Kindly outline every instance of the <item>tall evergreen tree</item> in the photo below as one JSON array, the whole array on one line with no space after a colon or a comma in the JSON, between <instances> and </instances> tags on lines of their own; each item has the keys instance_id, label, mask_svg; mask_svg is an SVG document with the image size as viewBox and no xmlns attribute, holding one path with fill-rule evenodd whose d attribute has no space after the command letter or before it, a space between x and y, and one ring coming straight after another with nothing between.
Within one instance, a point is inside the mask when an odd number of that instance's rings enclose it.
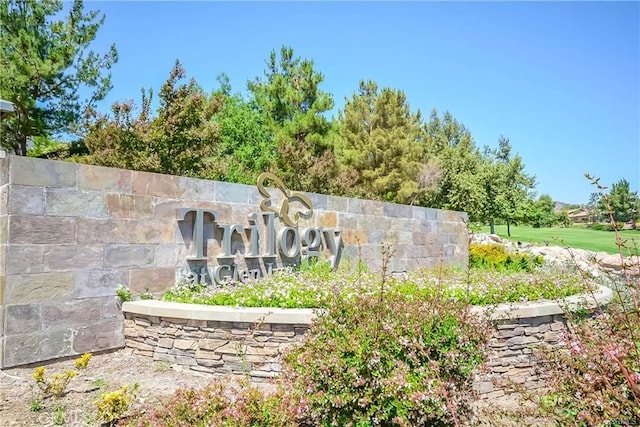
<instances>
[{"instance_id":1,"label":"tall evergreen tree","mask_svg":"<svg viewBox=\"0 0 640 427\"><path fill-rule=\"evenodd\" d=\"M83 0L74 0L64 20L57 20L63 8L63 0L0 0L0 97L14 103L15 113L8 119L2 121L0 131L0 144L20 155L26 155L28 141L37 136L46 136L68 132L77 124L85 110L99 100L103 99L111 87L109 69L117 60L117 49L112 45L108 53L100 55L88 49L104 20L97 10L84 13ZM80 88L90 88L91 92L87 99L81 99Z\"/></svg>"},{"instance_id":2,"label":"tall evergreen tree","mask_svg":"<svg viewBox=\"0 0 640 427\"><path fill-rule=\"evenodd\" d=\"M424 156L424 147L421 141L420 114L412 112L402 91L385 88L378 90L377 84L371 81L361 81L358 92L345 104L344 111L340 111L340 137L337 143L336 152L340 166L343 170L353 170L356 178L350 191L353 195L402 203L411 203L415 198L419 190L418 180Z\"/></svg>"},{"instance_id":3,"label":"tall evergreen tree","mask_svg":"<svg viewBox=\"0 0 640 427\"><path fill-rule=\"evenodd\" d=\"M336 173L335 161L330 136L332 125L325 115L333 106L332 96L319 87L324 79L322 74L314 69L313 61L294 57L293 48L282 46L279 57L275 50L271 52L263 78L258 78L248 82L248 87L257 106L268 116L277 152L276 164L278 173L288 186L297 190L327 192Z\"/></svg>"}]
</instances>

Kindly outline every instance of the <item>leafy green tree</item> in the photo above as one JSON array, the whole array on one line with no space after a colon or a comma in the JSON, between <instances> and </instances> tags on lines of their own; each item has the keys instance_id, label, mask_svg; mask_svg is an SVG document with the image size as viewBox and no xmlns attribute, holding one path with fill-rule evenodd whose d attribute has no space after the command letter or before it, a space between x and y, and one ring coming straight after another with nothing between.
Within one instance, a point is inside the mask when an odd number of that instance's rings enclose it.
<instances>
[{"instance_id":1,"label":"leafy green tree","mask_svg":"<svg viewBox=\"0 0 640 427\"><path fill-rule=\"evenodd\" d=\"M155 118L151 117L150 107L153 92L142 91L141 107L138 116L134 115L134 107L131 102L115 103L112 107L113 118L101 116L88 125L89 131L85 141L91 153L90 161L96 164L177 175L200 177L207 177L211 175L217 161L216 150L219 143L219 128L213 119L222 108L223 102L220 95L208 96L193 79L184 84L186 73L181 64L177 61L159 93L159 107Z\"/></svg>"},{"instance_id":2,"label":"leafy green tree","mask_svg":"<svg viewBox=\"0 0 640 427\"><path fill-rule=\"evenodd\" d=\"M254 184L259 174L272 168L276 157L276 150L269 124L269 118L255 106L247 102L239 95L231 95L228 81L223 77L220 92L223 96L223 107L214 117L214 121L218 124L220 141L215 154L215 160L210 163L216 164L215 171L211 178L219 180L250 184Z\"/></svg>"},{"instance_id":3,"label":"leafy green tree","mask_svg":"<svg viewBox=\"0 0 640 427\"><path fill-rule=\"evenodd\" d=\"M493 155L495 162L490 166L494 171L494 175L488 178L493 180L492 185L495 193L487 197L488 212L492 215L490 220L493 220L493 215L506 222L508 236L510 236L510 224L519 222L524 217L525 207L530 199L530 191L535 187L535 178L525 173L522 158L518 155L512 155L512 147L508 138L500 136L497 149L488 151Z\"/></svg>"},{"instance_id":4,"label":"leafy green tree","mask_svg":"<svg viewBox=\"0 0 640 427\"><path fill-rule=\"evenodd\" d=\"M248 82L248 87L256 104L268 117L277 152L276 161L276 171L288 186L297 190L327 192L336 174L335 158L331 144L332 140L330 136L333 124L324 116L333 106L333 100L330 94L319 88L324 79L323 75L314 69L313 61L294 57L293 48L283 46L280 50L279 59L275 50L271 52L263 78L258 78Z\"/></svg>"},{"instance_id":5,"label":"leafy green tree","mask_svg":"<svg viewBox=\"0 0 640 427\"><path fill-rule=\"evenodd\" d=\"M635 222L638 217L638 193L630 190L630 184L626 179L622 179L612 185L607 198L611 207L611 211L614 221L619 222ZM602 198L601 203L603 211L607 212L606 201Z\"/></svg>"},{"instance_id":6,"label":"leafy green tree","mask_svg":"<svg viewBox=\"0 0 640 427\"><path fill-rule=\"evenodd\" d=\"M531 204L527 216L528 222L535 228L550 227L556 224L558 220L558 218L555 213L555 203L551 197L551 196L545 194L540 196L536 201Z\"/></svg>"},{"instance_id":7,"label":"leafy green tree","mask_svg":"<svg viewBox=\"0 0 640 427\"><path fill-rule=\"evenodd\" d=\"M407 204L414 201L419 191L419 175L422 170L424 155L424 146L421 140L420 114L411 112L405 96L402 91L385 88L379 91L377 84L371 81L361 81L358 92L345 104L344 110L339 113L340 127L340 137L336 145L336 154L342 170L351 170L356 178L350 191L353 195Z\"/></svg>"},{"instance_id":8,"label":"leafy green tree","mask_svg":"<svg viewBox=\"0 0 640 427\"><path fill-rule=\"evenodd\" d=\"M75 0L64 20L59 20L63 7L62 0L0 0L0 97L14 103L15 113L0 125L1 145L19 155L27 155L27 142L38 136L47 136L69 132L79 121L86 109L105 97L111 87L109 70L117 60L117 49L112 45L108 53L100 55L88 49L104 19L97 11L84 12L83 0ZM82 99L80 93L88 88L91 92L86 99Z\"/></svg>"},{"instance_id":9,"label":"leafy green tree","mask_svg":"<svg viewBox=\"0 0 640 427\"><path fill-rule=\"evenodd\" d=\"M421 199L420 205L437 208L454 210L467 212L472 221L478 221L486 217L486 191L484 184L483 168L487 165L485 160L476 146L469 130L448 112L444 112L442 119L434 109L429 120L425 125L423 130L425 147L427 158L432 158L434 164L438 166L441 176L437 184L426 194Z\"/></svg>"}]
</instances>

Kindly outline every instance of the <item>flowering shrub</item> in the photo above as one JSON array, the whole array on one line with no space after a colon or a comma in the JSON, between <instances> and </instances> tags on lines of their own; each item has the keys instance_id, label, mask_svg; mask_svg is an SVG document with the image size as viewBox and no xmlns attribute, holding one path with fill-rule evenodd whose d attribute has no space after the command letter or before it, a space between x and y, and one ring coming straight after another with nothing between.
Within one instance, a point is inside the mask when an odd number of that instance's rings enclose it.
<instances>
[{"instance_id":1,"label":"flowering shrub","mask_svg":"<svg viewBox=\"0 0 640 427\"><path fill-rule=\"evenodd\" d=\"M74 378L77 374L78 370L86 369L92 356L92 353L86 353L75 360L75 370L66 370L61 373L54 373L48 378L46 372L46 368L42 366L35 368L34 372L32 376L43 397L52 397L59 398L66 393L67 386L73 377Z\"/></svg>"},{"instance_id":2,"label":"flowering shrub","mask_svg":"<svg viewBox=\"0 0 640 427\"><path fill-rule=\"evenodd\" d=\"M210 385L203 389L180 389L170 397L164 400L161 405L147 406L139 413L129 418L123 425L164 427L165 426L207 426L248 427L297 426L302 412L299 406L299 398L294 398L290 391L280 386L274 393L266 393L244 380L234 386L219 380L214 380Z\"/></svg>"},{"instance_id":3,"label":"flowering shrub","mask_svg":"<svg viewBox=\"0 0 640 427\"><path fill-rule=\"evenodd\" d=\"M615 299L606 307L584 316L567 313L571 327L560 336L560 347L543 348L538 356L546 363L548 393L540 397L528 395L529 399L537 404L536 409L553 417L559 425L596 426L630 426L640 425L640 283L638 275L640 268L636 257L635 266L623 262L622 277L611 276L608 284L614 291ZM617 226L611 215L611 227L615 230L621 259L624 252L638 253L638 246L633 242L624 241L617 231Z\"/></svg>"},{"instance_id":4,"label":"flowering shrub","mask_svg":"<svg viewBox=\"0 0 640 427\"><path fill-rule=\"evenodd\" d=\"M286 358L285 378L304 394L309 418L319 425L353 425L357 426L380 425L398 425L402 426L456 424L463 422L469 415L472 395L471 384L471 373L483 360L481 349L488 331L472 316L468 316L468 306L435 293L424 298L411 298L401 293L386 293L384 276L378 294L358 296L353 299L335 298L313 324L300 347L293 350Z\"/></svg>"},{"instance_id":5,"label":"flowering shrub","mask_svg":"<svg viewBox=\"0 0 640 427\"><path fill-rule=\"evenodd\" d=\"M389 292L403 294L410 298L438 294L444 297L479 305L561 298L587 291L594 282L583 278L580 274L561 267L543 266L529 272L502 272L474 269L468 272L454 269L438 268L409 274L407 278L398 278L388 282ZM341 298L353 301L357 296L374 295L378 292L380 275L367 272L343 272L291 271L279 273L271 277L238 286L217 287L201 285L179 284L165 293L164 300L168 301L227 306L301 308L325 308L337 292Z\"/></svg>"}]
</instances>

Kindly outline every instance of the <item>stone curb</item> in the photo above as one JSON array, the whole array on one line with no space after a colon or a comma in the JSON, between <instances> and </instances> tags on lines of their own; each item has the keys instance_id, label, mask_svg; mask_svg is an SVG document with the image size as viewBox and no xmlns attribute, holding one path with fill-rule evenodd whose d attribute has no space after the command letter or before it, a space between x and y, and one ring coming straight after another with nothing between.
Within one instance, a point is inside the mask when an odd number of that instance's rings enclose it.
<instances>
[{"instance_id":1,"label":"stone curb","mask_svg":"<svg viewBox=\"0 0 640 427\"><path fill-rule=\"evenodd\" d=\"M317 309L300 309L266 308L214 306L153 300L124 302L122 308L123 312L128 313L162 317L201 320L254 323L259 322L289 324L311 324L317 313ZM579 309L590 309L608 304L613 296L613 291L606 286L600 286L593 293L581 294L568 297L561 301L544 301L517 303L507 303L484 307L476 306L472 307L471 312L479 314L488 314L490 320L516 319L562 314L568 311L575 311Z\"/></svg>"},{"instance_id":2,"label":"stone curb","mask_svg":"<svg viewBox=\"0 0 640 427\"><path fill-rule=\"evenodd\" d=\"M611 300L614 292L609 288L604 286L599 286L594 292L570 296L562 300L552 301L548 300L532 302L512 303L506 303L483 307L475 306L471 309L471 313L488 314L490 320L497 320L527 318L563 314L568 311L571 312L581 309L591 309L601 306L607 305Z\"/></svg>"},{"instance_id":3,"label":"stone curb","mask_svg":"<svg viewBox=\"0 0 640 427\"><path fill-rule=\"evenodd\" d=\"M214 321L254 323L258 322L284 324L310 324L315 317L316 310L312 309L255 308L239 308L223 306L214 306L151 300L124 302L122 307L123 313L128 313L169 318L175 318Z\"/></svg>"}]
</instances>

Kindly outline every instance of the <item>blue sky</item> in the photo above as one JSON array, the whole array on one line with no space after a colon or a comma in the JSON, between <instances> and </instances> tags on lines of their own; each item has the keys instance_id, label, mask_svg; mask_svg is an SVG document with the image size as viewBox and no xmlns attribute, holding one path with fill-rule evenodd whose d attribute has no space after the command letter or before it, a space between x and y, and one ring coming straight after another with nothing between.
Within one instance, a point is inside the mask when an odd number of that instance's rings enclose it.
<instances>
[{"instance_id":1,"label":"blue sky","mask_svg":"<svg viewBox=\"0 0 640 427\"><path fill-rule=\"evenodd\" d=\"M478 146L496 146L499 135L507 136L527 167L527 172L537 177L537 194L550 194L555 200L573 203L586 203L593 189L582 175L587 171L599 177L606 186L625 177L636 191L640 185L640 2L450 2L234 2L90 2L86 3L87 9L100 9L107 17L92 48L103 52L111 42L116 44L121 58L112 71L114 88L99 108L106 112L113 101L128 99L139 101L140 87L159 89L177 58L181 61L190 77L194 77L207 91L217 88L216 75L226 72L235 91L245 93L246 81L262 75L270 50L290 45L297 56L314 60L315 68L326 76L322 88L334 96L334 115L356 90L360 79L372 79L382 86L403 89L412 108L426 115L434 108L441 112L448 110L469 128Z\"/></svg>"}]
</instances>

